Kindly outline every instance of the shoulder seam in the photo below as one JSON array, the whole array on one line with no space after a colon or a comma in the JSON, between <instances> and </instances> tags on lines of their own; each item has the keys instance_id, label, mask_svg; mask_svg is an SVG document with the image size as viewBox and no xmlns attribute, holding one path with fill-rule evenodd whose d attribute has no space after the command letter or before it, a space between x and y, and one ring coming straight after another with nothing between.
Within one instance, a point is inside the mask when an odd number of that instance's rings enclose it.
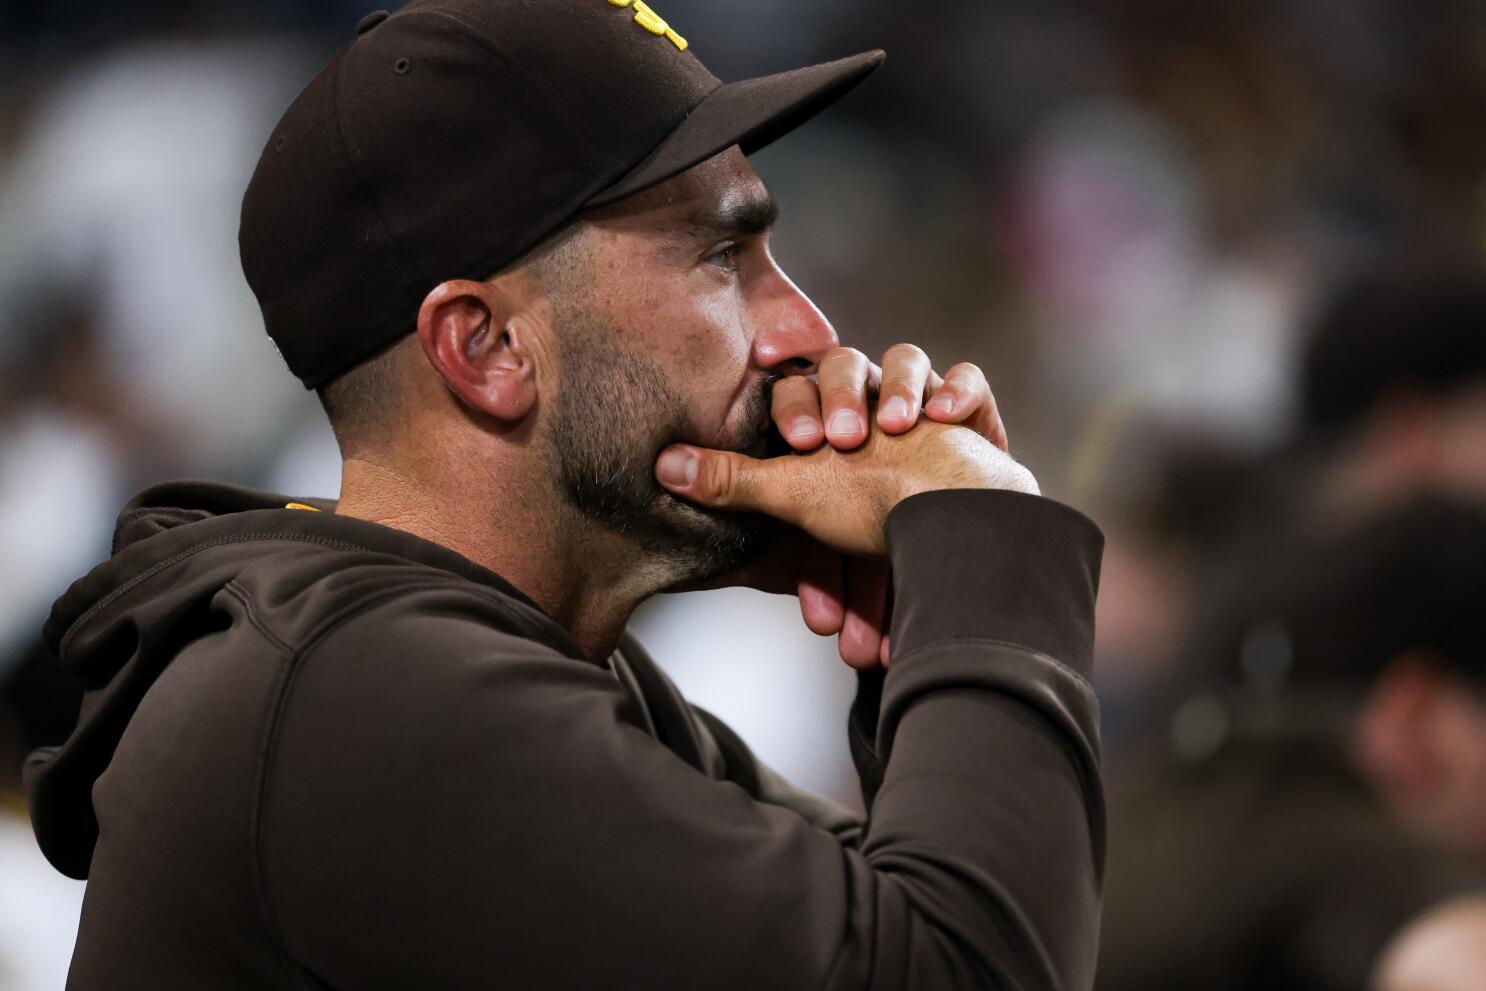
<instances>
[{"instance_id":1,"label":"shoulder seam","mask_svg":"<svg viewBox=\"0 0 1486 991\"><path fill-rule=\"evenodd\" d=\"M284 654L293 654L293 648L287 641L271 628L259 613L256 604L248 593L234 578L224 586L224 590L233 596L242 606L246 617L251 626L267 639Z\"/></svg>"},{"instance_id":2,"label":"shoulder seam","mask_svg":"<svg viewBox=\"0 0 1486 991\"><path fill-rule=\"evenodd\" d=\"M291 954L268 889L267 871L263 853L263 840L266 815L266 795L270 770L276 751L281 720L303 659L337 627L359 614L373 609L391 596L409 591L405 588L384 589L380 594L357 600L334 612L317 626L299 647L292 649L276 680L267 723L260 746L252 797L252 812L250 820L250 863L262 918L281 965L294 986L303 987L299 972L305 969Z\"/></svg>"},{"instance_id":3,"label":"shoulder seam","mask_svg":"<svg viewBox=\"0 0 1486 991\"><path fill-rule=\"evenodd\" d=\"M308 656L336 631L397 597L416 592L443 589L470 594L477 598L499 603L497 595L456 576L450 576L404 584L351 602L332 613L313 628L300 645L287 651L288 657L279 674L272 697L267 725L260 748L252 796L253 809L250 821L251 867L259 901L259 909L271 940L290 979L297 987L302 985L297 972L304 969L290 952L270 895L263 844L267 814L267 793L272 764L275 760L282 717L287 708L297 674ZM567 657L553 649L559 657Z\"/></svg>"}]
</instances>

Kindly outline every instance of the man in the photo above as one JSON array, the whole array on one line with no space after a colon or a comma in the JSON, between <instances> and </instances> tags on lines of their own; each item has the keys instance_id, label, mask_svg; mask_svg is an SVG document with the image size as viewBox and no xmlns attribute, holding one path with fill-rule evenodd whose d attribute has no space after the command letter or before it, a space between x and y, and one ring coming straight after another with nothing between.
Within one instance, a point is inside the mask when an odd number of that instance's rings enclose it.
<instances>
[{"instance_id":1,"label":"man","mask_svg":"<svg viewBox=\"0 0 1486 991\"><path fill-rule=\"evenodd\" d=\"M768 255L773 204L743 155L801 122L871 71L881 53L720 87L673 28L639 0L442 0L371 17L298 98L270 139L244 202L241 252L270 333L299 379L320 391L345 454L338 506L191 482L147 491L122 513L114 558L75 585L53 611L48 639L91 687L79 727L62 749L34 754L28 772L36 831L54 865L90 881L70 987L1087 988L1092 980L1103 828L1094 700L1087 684L1099 534L1081 515L1046 499L1012 459L980 371L959 365L941 380L915 348L894 348L880 372L850 350ZM863 821L778 779L716 718L688 706L623 628L638 603L662 589L745 582L798 592L811 628L842 634L842 656L864 671L849 736L871 814ZM764 460L774 424L796 453Z\"/></svg>"},{"instance_id":2,"label":"man","mask_svg":"<svg viewBox=\"0 0 1486 991\"><path fill-rule=\"evenodd\" d=\"M1171 749L1137 774L1117 775L1110 799L1113 828L1099 984L1102 989L1229 988L1380 989L1384 991L1466 991L1486 985L1486 626L1479 600L1486 583L1486 509L1432 496L1276 550L1267 580L1232 590L1224 608L1207 617L1201 636L1210 656L1206 683L1177 712Z\"/></svg>"}]
</instances>

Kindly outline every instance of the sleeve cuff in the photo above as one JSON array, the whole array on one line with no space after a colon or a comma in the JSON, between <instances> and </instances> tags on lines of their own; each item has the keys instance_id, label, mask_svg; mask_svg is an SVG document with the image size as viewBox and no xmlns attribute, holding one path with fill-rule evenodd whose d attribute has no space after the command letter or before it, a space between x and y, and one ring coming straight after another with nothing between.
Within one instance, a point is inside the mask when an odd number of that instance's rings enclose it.
<instances>
[{"instance_id":1,"label":"sleeve cuff","mask_svg":"<svg viewBox=\"0 0 1486 991\"><path fill-rule=\"evenodd\" d=\"M952 489L919 493L900 502L887 517L886 536L895 587L891 632L893 660L938 642L970 638L997 640L1031 649L1056 659L1087 680L1091 675L1094 626L1093 614L1103 542L1101 531L1083 514L1048 498L1000 490Z\"/></svg>"}]
</instances>

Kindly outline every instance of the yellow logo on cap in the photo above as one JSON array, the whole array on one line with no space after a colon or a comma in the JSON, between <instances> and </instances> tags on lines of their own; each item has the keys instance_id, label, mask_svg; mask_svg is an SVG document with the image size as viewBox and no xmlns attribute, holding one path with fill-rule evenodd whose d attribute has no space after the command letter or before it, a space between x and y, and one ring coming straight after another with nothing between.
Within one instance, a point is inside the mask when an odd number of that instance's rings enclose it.
<instances>
[{"instance_id":1,"label":"yellow logo on cap","mask_svg":"<svg viewBox=\"0 0 1486 991\"><path fill-rule=\"evenodd\" d=\"M623 8L633 7L635 11L635 22L657 36L663 36L672 42L679 51L685 51L688 46L687 41L668 26L667 22L658 15L642 0L608 0L612 5Z\"/></svg>"}]
</instances>

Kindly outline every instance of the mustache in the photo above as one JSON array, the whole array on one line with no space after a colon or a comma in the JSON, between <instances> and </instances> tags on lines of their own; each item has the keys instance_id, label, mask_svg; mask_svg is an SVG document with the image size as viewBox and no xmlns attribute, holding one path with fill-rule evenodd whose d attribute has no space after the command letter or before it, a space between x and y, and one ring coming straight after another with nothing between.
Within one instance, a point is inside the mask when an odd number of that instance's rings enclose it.
<instances>
[{"instance_id":1,"label":"mustache","mask_svg":"<svg viewBox=\"0 0 1486 991\"><path fill-rule=\"evenodd\" d=\"M745 415L739 436L731 449L738 453L759 457L764 456L766 448L772 447L771 441L775 439L782 440L772 420L772 401L773 389L784 376L776 372L770 372L761 381L758 387L749 396L746 402Z\"/></svg>"}]
</instances>

